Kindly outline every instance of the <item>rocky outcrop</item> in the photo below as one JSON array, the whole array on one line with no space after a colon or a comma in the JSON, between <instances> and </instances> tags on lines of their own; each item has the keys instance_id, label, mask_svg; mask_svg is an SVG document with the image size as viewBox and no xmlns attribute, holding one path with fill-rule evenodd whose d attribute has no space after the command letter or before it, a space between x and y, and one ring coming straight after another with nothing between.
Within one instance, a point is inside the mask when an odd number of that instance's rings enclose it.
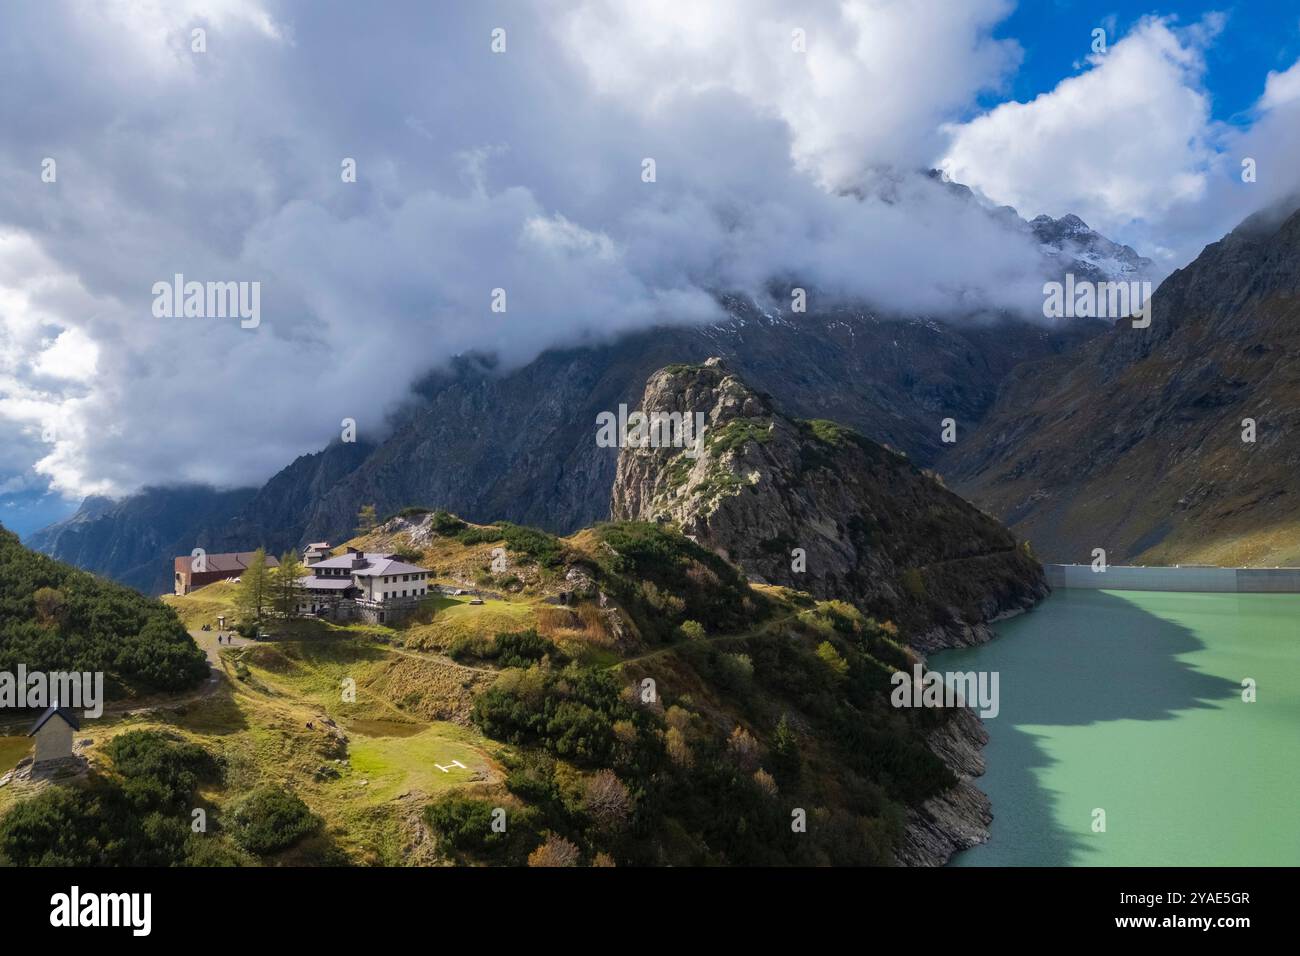
<instances>
[{"instance_id":1,"label":"rocky outcrop","mask_svg":"<svg viewBox=\"0 0 1300 956\"><path fill-rule=\"evenodd\" d=\"M702 422L703 433L690 448L661 429L643 443L635 432L621 453L612 496L612 518L672 522L691 537L743 568L752 580L792 587L819 597L848 600L879 619L897 622L914 645L926 650L987 640L990 621L1033 605L1048 592L1040 566L998 523L949 491L903 456L827 420L796 420L777 412L770 398L750 388L717 357L701 366L670 366L650 377L639 409L654 422Z\"/></svg>"},{"instance_id":2,"label":"rocky outcrop","mask_svg":"<svg viewBox=\"0 0 1300 956\"><path fill-rule=\"evenodd\" d=\"M930 748L945 762L959 779L955 786L908 810L906 827L903 839L895 852L898 864L909 866L941 866L948 862L955 853L987 841L993 815L989 798L972 781L985 772L985 763L981 748L988 742L988 734L978 717L969 708L961 708L954 713L951 719L932 733L928 740Z\"/></svg>"}]
</instances>

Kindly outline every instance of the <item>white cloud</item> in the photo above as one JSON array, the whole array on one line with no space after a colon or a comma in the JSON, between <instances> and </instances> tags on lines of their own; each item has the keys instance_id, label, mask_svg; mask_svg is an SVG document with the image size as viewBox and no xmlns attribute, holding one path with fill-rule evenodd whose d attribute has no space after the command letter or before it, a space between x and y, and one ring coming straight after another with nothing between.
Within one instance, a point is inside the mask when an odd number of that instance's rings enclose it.
<instances>
[{"instance_id":1,"label":"white cloud","mask_svg":"<svg viewBox=\"0 0 1300 956\"><path fill-rule=\"evenodd\" d=\"M1272 110L1288 106L1300 100L1300 62L1283 72L1269 71L1266 80L1265 91L1258 104L1261 110Z\"/></svg>"},{"instance_id":2,"label":"white cloud","mask_svg":"<svg viewBox=\"0 0 1300 956\"><path fill-rule=\"evenodd\" d=\"M940 0L822 0L794 5L776 0L718 0L699 4L582 2L559 15L566 50L586 67L597 89L649 114L679 108L701 94L724 90L788 126L795 163L832 189L856 185L870 168L888 163L915 169L929 160L938 141L937 123L970 105L979 91L998 88L1021 57L1015 41L991 39L991 29L1012 10L1010 0L972 0L958 4ZM795 50L794 31L802 30L803 52Z\"/></svg>"},{"instance_id":3,"label":"white cloud","mask_svg":"<svg viewBox=\"0 0 1300 956\"><path fill-rule=\"evenodd\" d=\"M1006 102L965 123L949 125L950 144L940 164L956 179L1027 213L1076 214L1111 238L1131 244L1169 270L1182 265L1254 211L1292 194L1300 185L1300 169L1295 160L1300 143L1300 65L1266 75L1259 100L1244 126L1226 126L1213 121L1205 81L1205 49L1220 39L1226 19L1212 13L1199 22L1180 29L1169 19L1146 17L1104 54L1091 56L1085 73L1067 78L1029 103ZM1261 170L1257 183L1241 182L1241 160L1253 157Z\"/></svg>"},{"instance_id":4,"label":"white cloud","mask_svg":"<svg viewBox=\"0 0 1300 956\"><path fill-rule=\"evenodd\" d=\"M55 338L34 360L34 371L39 375L86 382L95 374L98 358L98 346L83 332L75 327L62 330Z\"/></svg>"},{"instance_id":5,"label":"white cloud","mask_svg":"<svg viewBox=\"0 0 1300 956\"><path fill-rule=\"evenodd\" d=\"M2 15L10 52L0 69L0 423L0 477L36 475L66 494L125 493L147 483L253 484L334 437L346 416L370 439L419 375L463 350L495 351L505 364L526 362L545 347L595 341L656 322L702 322L719 315L711 293L722 288L761 294L771 278L799 279L822 294L862 297L879 310L951 316L1042 301L1038 259L1030 241L917 173L949 145L945 129L1014 69L1019 47L989 34L1010 8L1008 0L824 0L797 7L768 0L684 4L556 2L539 7L510 3L275 6L232 2L9 5ZM1178 235L1200 234L1213 176L1238 163L1221 141L1211 157L1196 41L1153 20L1088 71L1038 102L959 126L954 149L987 192L1023 211L1159 217ZM150 288L178 272L195 281L260 281L263 323L250 331L229 320L153 319ZM1291 74L1271 76L1254 127L1230 148L1259 150L1262 198L1295 152ZM197 20L209 29L206 59L188 53L188 27ZM509 52L491 54L489 32L504 23ZM58 182L40 182L39 159L57 158ZM508 312L491 312L491 289L507 289ZM339 179L342 158L357 159L357 183ZM641 182L641 160L656 158L658 182ZM807 53L790 49L794 28L806 31Z\"/></svg>"},{"instance_id":6,"label":"white cloud","mask_svg":"<svg viewBox=\"0 0 1300 956\"><path fill-rule=\"evenodd\" d=\"M1205 193L1213 155L1209 97L1200 87L1204 63L1201 50L1163 20L1150 17L1106 52L1089 57L1090 68L1027 103L1007 102L965 124L951 127L952 143L941 164L952 177L1018 209L1057 216L1074 213L1105 234L1125 234L1137 220L1157 219L1177 204L1199 199Z\"/></svg>"}]
</instances>

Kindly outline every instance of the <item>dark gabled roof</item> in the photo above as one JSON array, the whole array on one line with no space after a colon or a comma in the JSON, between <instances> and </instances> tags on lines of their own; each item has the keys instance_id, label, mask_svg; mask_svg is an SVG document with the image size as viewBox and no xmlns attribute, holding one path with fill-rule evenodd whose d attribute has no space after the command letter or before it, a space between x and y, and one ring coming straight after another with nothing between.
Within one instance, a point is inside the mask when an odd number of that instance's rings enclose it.
<instances>
[{"instance_id":1,"label":"dark gabled roof","mask_svg":"<svg viewBox=\"0 0 1300 956\"><path fill-rule=\"evenodd\" d=\"M241 552L210 554L206 554L206 571L197 573L229 573L234 572L241 573L246 570L255 552ZM174 559L175 570L180 572L187 571L193 571L192 566L193 560L192 556L179 556ZM271 568L278 566L278 559L270 555L266 555L266 567Z\"/></svg>"},{"instance_id":2,"label":"dark gabled roof","mask_svg":"<svg viewBox=\"0 0 1300 956\"><path fill-rule=\"evenodd\" d=\"M356 576L379 576L406 573L428 572L429 569L396 560L391 554L368 552L360 556L366 561L365 566L358 568L352 568L352 561L356 554L349 553L317 562L310 566L313 571L319 568L343 569Z\"/></svg>"},{"instance_id":3,"label":"dark gabled roof","mask_svg":"<svg viewBox=\"0 0 1300 956\"><path fill-rule=\"evenodd\" d=\"M70 725L73 730L80 730L80 721L70 709L60 707L56 704L46 709L32 727L27 736L34 736L50 718L57 714L61 718Z\"/></svg>"}]
</instances>

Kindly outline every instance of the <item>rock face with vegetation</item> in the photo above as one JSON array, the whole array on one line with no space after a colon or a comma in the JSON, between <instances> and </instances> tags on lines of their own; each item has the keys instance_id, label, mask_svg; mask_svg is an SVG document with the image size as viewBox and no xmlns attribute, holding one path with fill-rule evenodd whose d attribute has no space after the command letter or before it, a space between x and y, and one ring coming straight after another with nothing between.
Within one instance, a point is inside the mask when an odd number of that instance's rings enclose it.
<instances>
[{"instance_id":1,"label":"rock face with vegetation","mask_svg":"<svg viewBox=\"0 0 1300 956\"><path fill-rule=\"evenodd\" d=\"M696 447L624 447L611 499L613 518L668 523L745 570L755 580L797 588L820 598L848 600L876 619L896 621L914 647L926 650L977 643L990 637L989 622L1029 607L1048 593L1040 566L1012 534L897 453L830 421L790 419L776 410L771 399L747 386L717 357L700 366L669 366L650 377L640 408L647 414L705 415L706 429Z\"/></svg>"},{"instance_id":2,"label":"rock face with vegetation","mask_svg":"<svg viewBox=\"0 0 1300 956\"><path fill-rule=\"evenodd\" d=\"M1105 548L1109 561L1147 564L1292 565L1300 563L1294 499L1300 494L1300 410L1296 355L1300 353L1300 212L1273 212L1252 217L1184 268L1173 273L1155 291L1149 328L1134 328L1128 320L1062 356L1024 366L1009 378L993 411L975 432L959 441L942 464L956 487L1003 518L1047 560L1087 563L1094 548Z\"/></svg>"}]
</instances>

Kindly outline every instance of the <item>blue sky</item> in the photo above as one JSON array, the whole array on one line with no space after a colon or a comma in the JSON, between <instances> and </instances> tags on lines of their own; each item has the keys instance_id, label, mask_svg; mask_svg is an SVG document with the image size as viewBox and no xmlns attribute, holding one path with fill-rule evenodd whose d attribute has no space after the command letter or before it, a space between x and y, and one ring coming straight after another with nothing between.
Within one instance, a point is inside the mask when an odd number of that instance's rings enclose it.
<instances>
[{"instance_id":1,"label":"blue sky","mask_svg":"<svg viewBox=\"0 0 1300 956\"><path fill-rule=\"evenodd\" d=\"M701 323L721 318L712 289L765 295L771 276L797 274L826 296L865 302L880 312L959 320L981 310L1041 311L1042 250L922 173L941 166L988 204L1014 206L1022 216L1074 214L1171 271L1250 214L1300 188L1300 10L1270 3L1137 5L993 0L690 0L659 4L633 0L317 3L300 0L49 1L0 5L0 504L0 522L24 532L67 513L87 494L122 496L149 485L253 486L336 437L345 416L369 439L382 436L386 412L409 398L409 384L460 351L495 352L504 368L529 361L545 348L599 342L656 323ZM150 289L179 272L189 280L261 283L261 325L155 316ZM1111 29L1106 56L1089 55L1095 26ZM508 314L487 309L495 287L509 289ZM339 178L344 157L358 161L355 183ZM657 179L642 180L644 158L657 160ZM497 27L509 37L500 53L489 45ZM1257 180L1242 181L1242 161L1257 164ZM57 179L42 178L44 160L57 161Z\"/></svg>"},{"instance_id":2,"label":"blue sky","mask_svg":"<svg viewBox=\"0 0 1300 956\"><path fill-rule=\"evenodd\" d=\"M1288 69L1300 55L1300 5L1282 0L1219 3L1196 0L1158 4L1139 2L1090 2L1086 0L1032 0L1018 4L1013 13L994 31L995 36L1016 39L1024 49L1024 59L1005 94L981 96L981 105L987 108L1007 97L1024 102L1056 87L1060 80L1079 72L1076 65L1090 48L1093 28L1105 28L1112 43L1146 15L1169 15L1188 25L1216 12L1227 16L1226 29L1207 52L1207 82L1215 120L1240 124L1263 91L1263 71Z\"/></svg>"}]
</instances>

